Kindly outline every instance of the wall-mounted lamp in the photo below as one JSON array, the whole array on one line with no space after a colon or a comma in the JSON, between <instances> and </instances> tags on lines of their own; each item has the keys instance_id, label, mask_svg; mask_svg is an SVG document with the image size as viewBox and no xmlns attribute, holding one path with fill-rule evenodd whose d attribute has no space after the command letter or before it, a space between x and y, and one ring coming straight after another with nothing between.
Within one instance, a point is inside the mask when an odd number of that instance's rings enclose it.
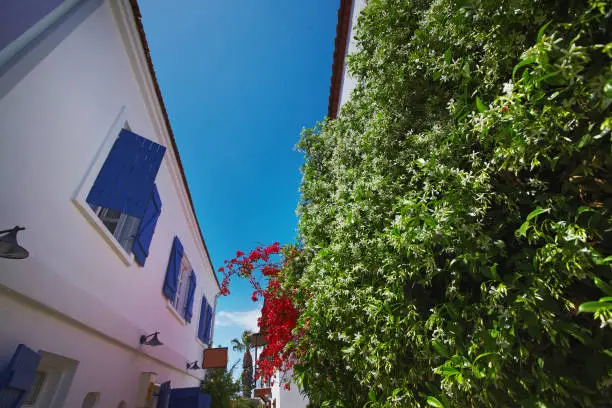
<instances>
[{"instance_id":1,"label":"wall-mounted lamp","mask_svg":"<svg viewBox=\"0 0 612 408\"><path fill-rule=\"evenodd\" d=\"M202 368L198 365L198 361L197 360L191 363L187 362L186 365L187 370L198 370Z\"/></svg>"},{"instance_id":2,"label":"wall-mounted lamp","mask_svg":"<svg viewBox=\"0 0 612 408\"><path fill-rule=\"evenodd\" d=\"M140 338L140 344L154 347L163 345L163 344L158 338L159 331L151 334L147 335L142 335Z\"/></svg>"},{"instance_id":3,"label":"wall-mounted lamp","mask_svg":"<svg viewBox=\"0 0 612 408\"><path fill-rule=\"evenodd\" d=\"M0 234L6 234L0 237L0 257L4 258L15 259L23 259L29 257L29 252L24 248L20 246L17 242L17 232L26 229L23 227L15 226L14 228L0 231Z\"/></svg>"}]
</instances>

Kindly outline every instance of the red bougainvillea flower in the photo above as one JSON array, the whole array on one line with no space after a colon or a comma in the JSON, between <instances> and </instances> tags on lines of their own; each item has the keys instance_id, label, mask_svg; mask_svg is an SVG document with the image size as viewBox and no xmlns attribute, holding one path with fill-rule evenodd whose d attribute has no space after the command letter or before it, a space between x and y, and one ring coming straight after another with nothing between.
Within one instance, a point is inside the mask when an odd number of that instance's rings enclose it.
<instances>
[{"instance_id":1,"label":"red bougainvillea flower","mask_svg":"<svg viewBox=\"0 0 612 408\"><path fill-rule=\"evenodd\" d=\"M294 333L299 316L299 312L293 299L296 288L283 288L278 280L282 267L292 260L299 252L295 247L287 247L282 262L273 262L271 256L283 254L283 249L277 241L265 247L259 246L249 252L248 257L243 251L237 251L235 258L223 263L227 266L218 270L224 274L220 293L228 296L231 277L236 274L241 277L246 278L254 289L251 299L256 302L261 296L264 300L261 317L257 320L261 333L265 333L267 343L264 347L257 362L255 375L255 379L261 379L266 382L272 382L277 372L286 373L294 366L297 356L305 354L305 345L295 346L300 343L294 340L304 335L304 329L299 329L298 334ZM267 279L267 285L264 289L260 283L259 275ZM285 389L289 390L289 384L285 384Z\"/></svg>"}]
</instances>

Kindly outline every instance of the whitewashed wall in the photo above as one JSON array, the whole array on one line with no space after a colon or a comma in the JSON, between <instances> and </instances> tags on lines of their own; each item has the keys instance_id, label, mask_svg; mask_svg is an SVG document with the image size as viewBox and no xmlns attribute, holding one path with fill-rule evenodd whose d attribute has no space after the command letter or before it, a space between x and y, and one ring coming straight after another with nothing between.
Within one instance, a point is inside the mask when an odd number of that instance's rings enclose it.
<instances>
[{"instance_id":1,"label":"whitewashed wall","mask_svg":"<svg viewBox=\"0 0 612 408\"><path fill-rule=\"evenodd\" d=\"M272 387L272 400L276 400L276 408L305 408L308 404L308 399L300 394L298 386L295 383L291 382L289 391L284 389L284 384L281 384L279 374L277 374L274 384Z\"/></svg>"},{"instance_id":2,"label":"whitewashed wall","mask_svg":"<svg viewBox=\"0 0 612 408\"><path fill-rule=\"evenodd\" d=\"M347 49L347 54L352 54L358 51L358 47L354 38L355 30L359 15L366 5L366 0L353 0L353 3L351 13L351 23L349 36L350 40ZM349 75L346 69L346 63L345 65L339 104L340 108L347 101L356 85L355 78Z\"/></svg>"},{"instance_id":3,"label":"whitewashed wall","mask_svg":"<svg viewBox=\"0 0 612 408\"><path fill-rule=\"evenodd\" d=\"M196 339L202 294L212 303L218 290L211 267L198 237L170 145L157 177L157 184L163 205L145 267L126 264L71 200L91 167L113 123L123 109L132 131L165 145L157 119L153 117L134 64L125 47L126 36L117 27L117 11L105 1L0 99L0 229L21 225L28 229L19 233L20 244L29 250L31 256L24 260L0 259L0 367L9 359L18 343L24 343L34 349L55 353L80 362L65 407L79 407L86 392L101 391L100 407L116 407L122 399L134 407L140 372L155 371L159 383L171 379L173 387L197 386L202 372L185 372L185 361L201 360L204 346ZM171 311L161 291L174 235L179 237L197 277L192 324L184 325ZM140 335L160 330L163 347L143 348L138 343ZM17 63L0 81L15 74L22 67Z\"/></svg>"}]
</instances>

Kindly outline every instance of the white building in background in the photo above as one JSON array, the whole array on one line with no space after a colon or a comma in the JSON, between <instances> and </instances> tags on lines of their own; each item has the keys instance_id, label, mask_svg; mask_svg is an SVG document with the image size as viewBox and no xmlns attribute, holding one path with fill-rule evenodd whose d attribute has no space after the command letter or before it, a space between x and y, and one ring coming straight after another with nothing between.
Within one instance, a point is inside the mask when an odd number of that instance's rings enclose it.
<instances>
[{"instance_id":1,"label":"white building in background","mask_svg":"<svg viewBox=\"0 0 612 408\"><path fill-rule=\"evenodd\" d=\"M272 407L281 408L305 408L308 406L309 402L308 398L300 393L298 386L294 383L290 383L290 389L288 390L284 388L284 382L281 383L281 379L279 374L277 373L274 384L271 388L271 395Z\"/></svg>"},{"instance_id":2,"label":"white building in background","mask_svg":"<svg viewBox=\"0 0 612 408\"><path fill-rule=\"evenodd\" d=\"M358 48L354 36L359 15L366 5L367 0L340 0L336 30L335 46L333 59L328 111L328 117L332 119L336 118L341 106L347 101L356 85L356 80L347 72L346 61L347 55L357 52ZM284 382L280 382L280 377L278 373L274 384L271 388L270 401L270 408L306 408L309 402L307 398L300 394L298 387L295 383L289 382L290 390L284 389Z\"/></svg>"},{"instance_id":3,"label":"white building in background","mask_svg":"<svg viewBox=\"0 0 612 408\"><path fill-rule=\"evenodd\" d=\"M338 22L336 28L335 48L333 57L331 81L328 110L328 116L331 120L335 118L341 106L347 101L356 85L356 80L347 72L346 61L347 55L357 53L358 49L355 39L355 31L359 16L361 12L366 6L367 0L340 0L340 6L338 12Z\"/></svg>"},{"instance_id":4,"label":"white building in background","mask_svg":"<svg viewBox=\"0 0 612 408\"><path fill-rule=\"evenodd\" d=\"M196 391L204 374L202 370L187 369L187 364L202 359L203 350L212 343L214 309L219 285L200 231L174 138L154 74L136 0L1 0L0 9L0 229L21 225L27 229L18 233L19 244L29 251L28 259L0 259L0 407L79 408L166 407L169 398L176 407L205 407L208 400ZM7 250L6 235L0 244L0 252ZM156 337L162 344L154 347Z\"/></svg>"}]
</instances>

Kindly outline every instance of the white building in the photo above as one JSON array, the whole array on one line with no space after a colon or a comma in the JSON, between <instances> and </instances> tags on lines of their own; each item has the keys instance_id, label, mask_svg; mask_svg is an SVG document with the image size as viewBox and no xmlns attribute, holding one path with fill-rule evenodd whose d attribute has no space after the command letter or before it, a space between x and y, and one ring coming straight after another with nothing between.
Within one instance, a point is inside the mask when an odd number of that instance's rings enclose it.
<instances>
[{"instance_id":1,"label":"white building","mask_svg":"<svg viewBox=\"0 0 612 408\"><path fill-rule=\"evenodd\" d=\"M0 259L0 407L77 408L167 407L167 387L170 380L172 407L205 407L207 396L185 397L199 387L204 371L187 369L187 362L201 362L203 351L212 341L214 309L219 286L199 227L174 139L154 74L136 0L1 0L0 9L0 230L19 225L27 228L18 234L19 244L29 251L28 259ZM141 344L141 336L158 332L161 347ZM153 389L161 384L161 396ZM143 340L153 344L153 335Z\"/></svg>"},{"instance_id":2,"label":"white building","mask_svg":"<svg viewBox=\"0 0 612 408\"><path fill-rule=\"evenodd\" d=\"M358 51L357 45L355 39L355 31L359 16L366 5L367 0L340 0L340 6L338 12L338 22L336 28L336 35L333 59L330 92L328 110L328 116L331 120L335 118L341 106L347 101L356 85L356 80L347 72L346 61L347 55L352 54Z\"/></svg>"},{"instance_id":3,"label":"white building","mask_svg":"<svg viewBox=\"0 0 612 408\"><path fill-rule=\"evenodd\" d=\"M347 72L346 61L347 55L357 52L358 48L354 36L359 15L366 5L367 0L340 0L340 5L338 11L338 18L333 59L328 111L328 117L332 119L336 118L341 106L347 101L356 85L356 80ZM271 387L270 406L274 408L306 408L309 402L305 396L301 395L296 384L285 378L282 382L279 374L277 374L274 385ZM287 391L283 386L287 381L291 388Z\"/></svg>"},{"instance_id":4,"label":"white building","mask_svg":"<svg viewBox=\"0 0 612 408\"><path fill-rule=\"evenodd\" d=\"M290 388L289 390L285 389L284 385L286 381L281 381L281 375L277 373L274 384L271 388L271 399L273 408L305 408L308 406L309 402L308 398L300 393L298 386L294 383L289 382Z\"/></svg>"}]
</instances>

